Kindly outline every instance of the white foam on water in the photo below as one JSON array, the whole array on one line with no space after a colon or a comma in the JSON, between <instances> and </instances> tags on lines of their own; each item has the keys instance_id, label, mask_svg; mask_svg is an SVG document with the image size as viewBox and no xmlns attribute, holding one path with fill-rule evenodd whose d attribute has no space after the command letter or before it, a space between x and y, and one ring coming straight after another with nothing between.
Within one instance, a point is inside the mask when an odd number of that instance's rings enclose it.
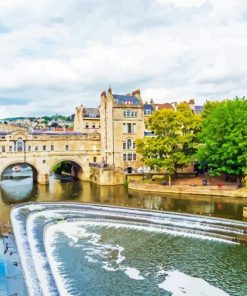
<instances>
[{"instance_id":1,"label":"white foam on water","mask_svg":"<svg viewBox=\"0 0 247 296\"><path fill-rule=\"evenodd\" d=\"M118 256L116 262L118 265L122 263L125 259L125 258L126 257L121 254L124 250L125 249L121 246L117 245L118 249L119 249Z\"/></svg>"},{"instance_id":2,"label":"white foam on water","mask_svg":"<svg viewBox=\"0 0 247 296\"><path fill-rule=\"evenodd\" d=\"M182 272L175 270L173 271L169 271L165 272L167 275L165 281L158 285L159 288L167 291L172 293L173 296L186 296L184 295L191 296L228 296L230 295L220 289L215 287L211 285L203 279L190 276Z\"/></svg>"},{"instance_id":3,"label":"white foam on water","mask_svg":"<svg viewBox=\"0 0 247 296\"><path fill-rule=\"evenodd\" d=\"M39 247L40 243L40 242L36 240L35 236L35 232L36 220L37 219L41 216L45 217L47 219L51 217L53 218L60 219L62 218L62 215L56 214L52 214L46 211L44 213L38 212L34 212L30 214L29 215L26 222L26 228L28 241L30 248L32 258L35 258L34 263L35 268L37 276L41 284L41 287L43 291L44 295L49 296L56 295L56 287L52 287L50 283L50 278L51 280L52 276L47 269L48 262L46 257L45 254L40 253Z\"/></svg>"},{"instance_id":4,"label":"white foam on water","mask_svg":"<svg viewBox=\"0 0 247 296\"><path fill-rule=\"evenodd\" d=\"M40 204L29 204L25 206L18 206L16 209L16 213L21 209L26 208L30 211L44 211L39 213L44 216L45 211L49 212L51 219L55 219L54 214L63 212L65 217L71 215L71 213L79 215L83 217L86 214L104 218L106 216L121 219L121 217L135 219L139 220L140 218L147 222L153 222L157 223L161 222L165 227L159 229L160 225L151 225L141 226L138 222L134 226L130 223L126 225L126 223L109 223L106 220L104 223L96 221L94 225L113 226L120 229L122 227L153 232L166 233L174 235L218 241L226 243L233 243L222 238L219 238L207 236L207 233L202 234L198 234L190 232L186 232L186 229L180 230L172 229L165 229L167 220L173 225L178 222L170 220L173 219L185 221L183 222L179 222L181 227L182 225L188 227L189 220L193 223L207 223L211 224L215 222L221 225L237 226L236 225L247 226L244 223L213 218L209 218L193 216L181 215L166 213L159 213L130 209L126 209L113 207L109 207L90 205L84 205L68 203L58 203L55 208L53 203L42 203ZM32 267L35 258L29 258L28 253L24 255L29 247L26 241L25 230L25 226L21 225L19 230L18 228L20 223L15 215L12 215L13 219L11 218L17 241L17 247L20 254L23 268L30 295L42 295L33 291L38 291L39 287L36 276L33 272ZM125 260L121 256L121 250L115 263L120 264ZM74 242L78 243L78 233L74 233L70 235L74 237ZM93 225L91 220L87 225ZM60 211L59 207L63 207ZM31 284L34 280L35 284ZM205 229L204 225L201 226Z\"/></svg>"},{"instance_id":5,"label":"white foam on water","mask_svg":"<svg viewBox=\"0 0 247 296\"><path fill-rule=\"evenodd\" d=\"M139 270L135 268L128 267L125 269L125 273L129 276L129 278L136 280L144 280L144 277L140 275L140 271Z\"/></svg>"},{"instance_id":6,"label":"white foam on water","mask_svg":"<svg viewBox=\"0 0 247 296\"><path fill-rule=\"evenodd\" d=\"M40 284L38 280L37 275L35 271L33 266L34 262L31 256L29 256L29 246L26 239L26 233L22 223L21 222L18 218L20 208L12 208L10 216L11 216L11 220L14 231L16 244L21 261L22 269L23 269L25 282L30 296L35 296L39 295L39 296L43 295L41 289Z\"/></svg>"},{"instance_id":7,"label":"white foam on water","mask_svg":"<svg viewBox=\"0 0 247 296\"><path fill-rule=\"evenodd\" d=\"M37 204L28 204L21 207L24 209L28 209L30 212L35 211L39 211L46 210L46 206L41 205Z\"/></svg>"},{"instance_id":8,"label":"white foam on water","mask_svg":"<svg viewBox=\"0 0 247 296\"><path fill-rule=\"evenodd\" d=\"M52 273L58 290L60 295L67 296L73 296L72 294L68 292L69 286L68 282L61 274L60 269L62 262L58 262L57 258L55 256L56 249L54 246L54 239L55 235L57 232L61 232L61 224L59 223L60 224L48 225L44 230L44 235L45 237L44 241L44 245L46 253ZM65 228L66 228L65 223L62 223Z\"/></svg>"}]
</instances>

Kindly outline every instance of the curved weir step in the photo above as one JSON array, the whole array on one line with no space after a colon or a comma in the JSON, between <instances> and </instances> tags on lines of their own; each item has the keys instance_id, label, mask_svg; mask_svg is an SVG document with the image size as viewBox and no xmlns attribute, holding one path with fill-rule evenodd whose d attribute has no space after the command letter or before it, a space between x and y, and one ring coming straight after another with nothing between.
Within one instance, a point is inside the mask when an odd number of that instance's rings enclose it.
<instances>
[{"instance_id":1,"label":"curved weir step","mask_svg":"<svg viewBox=\"0 0 247 296\"><path fill-rule=\"evenodd\" d=\"M90 224L97 223L97 225L112 225L116 224L125 227L145 228L154 231L169 233L176 235L227 242L247 244L247 223L215 218L173 213L131 209L129 208L100 206L96 205L71 203L31 203L26 205L18 205L11 210L11 220L24 276L25 282L30 295L39 296L59 295L58 283L54 276L50 266L45 245L45 233L50 226L60 223L71 223L78 222L86 224Z\"/></svg>"}]
</instances>

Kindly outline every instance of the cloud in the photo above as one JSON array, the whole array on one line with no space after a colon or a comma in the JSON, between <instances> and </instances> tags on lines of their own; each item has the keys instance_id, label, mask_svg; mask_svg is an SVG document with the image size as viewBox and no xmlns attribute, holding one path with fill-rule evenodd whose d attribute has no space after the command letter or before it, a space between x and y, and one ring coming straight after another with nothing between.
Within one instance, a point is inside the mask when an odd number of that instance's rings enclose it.
<instances>
[{"instance_id":1,"label":"cloud","mask_svg":"<svg viewBox=\"0 0 247 296\"><path fill-rule=\"evenodd\" d=\"M144 100L148 100L152 97L159 102L181 100L194 97L199 104L208 99L220 99L246 95L247 75L246 52L247 40L247 23L244 17L247 6L246 0L196 0L134 0L105 1L103 5L99 0L84 1L78 0L10 0L0 2L0 43L0 105L1 117L23 115L54 113L70 114L74 112L74 107L79 104L99 106L99 93L110 84L115 93L129 93L132 89L141 88Z\"/></svg>"}]
</instances>

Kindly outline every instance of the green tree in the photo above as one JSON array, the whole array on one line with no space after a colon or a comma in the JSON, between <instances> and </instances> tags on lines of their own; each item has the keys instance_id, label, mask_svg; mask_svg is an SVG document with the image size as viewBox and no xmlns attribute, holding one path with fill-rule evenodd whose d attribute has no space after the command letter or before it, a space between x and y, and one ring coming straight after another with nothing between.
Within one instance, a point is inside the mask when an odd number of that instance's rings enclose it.
<instances>
[{"instance_id":1,"label":"green tree","mask_svg":"<svg viewBox=\"0 0 247 296\"><path fill-rule=\"evenodd\" d=\"M143 156L144 163L152 168L158 169L164 169L169 174L176 174L178 169L192 163L197 146L197 135L199 131L201 119L199 115L193 113L187 103L182 103L177 106L177 111L166 109L156 111L148 118L148 128L154 132L154 138L147 137L137 141L137 152Z\"/></svg>"},{"instance_id":2,"label":"green tree","mask_svg":"<svg viewBox=\"0 0 247 296\"><path fill-rule=\"evenodd\" d=\"M202 123L202 128L200 136L201 144L197 154L200 161L207 163L210 169L210 174L213 175L229 174L231 175L242 176L245 172L247 168L247 100L237 98L233 100L228 100L215 104L214 106L204 119Z\"/></svg>"}]
</instances>

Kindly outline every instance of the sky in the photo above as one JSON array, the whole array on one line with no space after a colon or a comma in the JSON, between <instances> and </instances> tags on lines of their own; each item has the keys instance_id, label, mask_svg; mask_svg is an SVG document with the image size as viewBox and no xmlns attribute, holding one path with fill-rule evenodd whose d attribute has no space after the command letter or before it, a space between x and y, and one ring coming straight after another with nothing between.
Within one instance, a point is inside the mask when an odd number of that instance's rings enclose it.
<instances>
[{"instance_id":1,"label":"sky","mask_svg":"<svg viewBox=\"0 0 247 296\"><path fill-rule=\"evenodd\" d=\"M88 107L98 107L102 90L107 90L110 84L114 94L126 94L136 89L140 89L144 101L149 101L152 97L157 103L180 101L194 98L198 106L208 100L220 100L237 96L241 97L247 95L247 0L241 0L37 0L0 0L0 118L15 116L34 116L58 114L71 115L75 107L82 104Z\"/></svg>"}]
</instances>

